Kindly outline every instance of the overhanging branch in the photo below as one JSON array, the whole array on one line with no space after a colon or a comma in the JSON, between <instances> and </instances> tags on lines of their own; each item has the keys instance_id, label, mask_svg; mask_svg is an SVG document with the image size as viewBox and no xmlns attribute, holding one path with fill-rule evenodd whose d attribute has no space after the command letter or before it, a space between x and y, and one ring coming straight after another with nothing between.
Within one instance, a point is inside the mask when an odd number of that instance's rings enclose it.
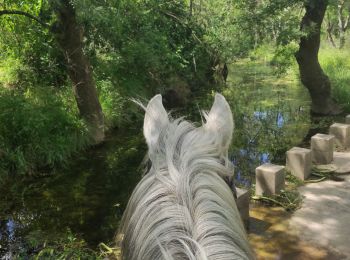
<instances>
[{"instance_id":1,"label":"overhanging branch","mask_svg":"<svg viewBox=\"0 0 350 260\"><path fill-rule=\"evenodd\" d=\"M21 15L29 18L35 21L41 25L45 27L49 27L49 25L41 20L37 17L29 13L23 11L17 10L0 10L0 16L5 15Z\"/></svg>"}]
</instances>

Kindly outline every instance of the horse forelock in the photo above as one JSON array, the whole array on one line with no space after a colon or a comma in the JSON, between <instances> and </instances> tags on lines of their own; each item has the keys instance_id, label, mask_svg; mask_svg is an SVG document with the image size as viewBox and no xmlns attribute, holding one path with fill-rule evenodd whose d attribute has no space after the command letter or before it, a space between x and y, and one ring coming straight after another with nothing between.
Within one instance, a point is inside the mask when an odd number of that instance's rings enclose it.
<instances>
[{"instance_id":1,"label":"horse forelock","mask_svg":"<svg viewBox=\"0 0 350 260\"><path fill-rule=\"evenodd\" d=\"M193 124L182 119L170 120L168 125L161 131L157 142L152 150L149 150L149 157L152 163L149 173L142 179L133 192L123 217L119 232L124 235L122 246L122 254L124 259L216 259L220 260L245 259L252 259L253 255L248 244L245 233L231 190L221 177L230 175L228 164L227 152L220 145L219 135L209 132L203 127L196 128Z\"/></svg>"}]
</instances>

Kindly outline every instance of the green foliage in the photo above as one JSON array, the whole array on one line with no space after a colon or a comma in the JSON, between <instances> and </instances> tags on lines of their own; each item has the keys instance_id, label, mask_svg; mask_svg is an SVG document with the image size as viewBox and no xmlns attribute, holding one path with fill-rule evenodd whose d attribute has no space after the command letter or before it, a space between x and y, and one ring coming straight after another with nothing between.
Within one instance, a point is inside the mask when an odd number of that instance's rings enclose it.
<instances>
[{"instance_id":1,"label":"green foliage","mask_svg":"<svg viewBox=\"0 0 350 260\"><path fill-rule=\"evenodd\" d=\"M137 95L150 96L157 92L163 92L167 89L174 87L167 83L167 79L173 76L177 76L187 81L192 88L199 82L206 82L205 76L210 67L210 60L204 46L201 42L203 33L198 25L190 22L186 4L182 1L173 1L161 3L157 1L114 1L104 2L91 0L87 1L76 0L75 3L79 19L86 29L87 43L87 50L96 69L95 74L98 80L107 81L122 95L133 96Z\"/></svg>"},{"instance_id":2,"label":"green foliage","mask_svg":"<svg viewBox=\"0 0 350 260\"><path fill-rule=\"evenodd\" d=\"M299 47L297 43L295 42L291 42L286 45L278 45L274 51L274 55L271 61L271 65L273 65L277 74L282 75L280 74L285 74L290 68L291 67L296 64L295 60L295 56L294 56Z\"/></svg>"},{"instance_id":3,"label":"green foliage","mask_svg":"<svg viewBox=\"0 0 350 260\"><path fill-rule=\"evenodd\" d=\"M140 97L147 98L158 92L164 93L169 89L175 89L179 93L185 85L185 92L189 93L207 84L211 71L211 59L203 42L203 30L199 25L191 21L185 1L173 1L161 3L157 1L137 1L115 0L111 1L75 0L73 2L79 21L84 28L85 51L92 65L106 124L108 129L128 123L134 114L128 107L130 97ZM30 172L36 169L54 165L63 162L74 152L85 146L84 127L78 118L75 104L69 89L64 57L56 42L54 31L41 25L33 20L21 15L6 15L0 17L0 48L2 49L0 63L0 84L1 90L0 107L6 109L1 118L3 137L1 166L4 171ZM0 3L0 8L25 11L55 28L55 16L51 7L52 1L15 1ZM180 86L174 78L180 79L185 83ZM21 130L14 132L14 127Z\"/></svg>"},{"instance_id":4,"label":"green foliage","mask_svg":"<svg viewBox=\"0 0 350 260\"><path fill-rule=\"evenodd\" d=\"M298 44L295 42L290 42L289 44L283 45L272 46L267 44L263 44L249 53L249 58L252 60L264 61L265 64L269 64L273 70L273 73L279 76L283 77L289 72L290 68L296 66L295 56L294 55L298 48Z\"/></svg>"},{"instance_id":5,"label":"green foliage","mask_svg":"<svg viewBox=\"0 0 350 260\"><path fill-rule=\"evenodd\" d=\"M251 30L250 23L245 22L247 15L246 10L240 6L238 2L223 0L216 1L205 1L201 2L193 1L193 15L191 20L195 23L200 25L204 32L204 36L203 38L208 48L214 55L216 59L224 61L231 61L247 54L249 50L254 47L254 34Z\"/></svg>"},{"instance_id":6,"label":"green foliage","mask_svg":"<svg viewBox=\"0 0 350 260\"><path fill-rule=\"evenodd\" d=\"M106 120L105 121L106 129L111 128L117 125L120 125L128 120L122 117L124 112L126 108L124 103L128 100L123 99L121 95L116 88L112 85L111 81L106 80L102 80L97 82L97 87L99 91L99 95L102 108Z\"/></svg>"},{"instance_id":7,"label":"green foliage","mask_svg":"<svg viewBox=\"0 0 350 260\"><path fill-rule=\"evenodd\" d=\"M46 85L53 86L51 85L61 86L66 80L64 63L64 59L63 55L58 48L53 34L37 22L24 16L18 15L6 15L0 17L0 33L2 36L0 40L0 48L2 49L0 67L11 70L15 73L10 84L15 84L16 86L25 88L29 86ZM19 10L27 12L32 15L37 17L44 22L51 23L51 18L50 9L47 1L13 1L6 1L6 3L0 5L0 9ZM11 61L21 65L13 67L11 65ZM24 70L20 66L25 68Z\"/></svg>"},{"instance_id":8,"label":"green foliage","mask_svg":"<svg viewBox=\"0 0 350 260\"><path fill-rule=\"evenodd\" d=\"M332 48L322 48L320 51L319 59L322 66L325 72L329 77L331 81L332 85L332 93L334 97L338 102L344 106L347 112L350 112L350 58L350 51L345 49L339 50Z\"/></svg>"},{"instance_id":9,"label":"green foliage","mask_svg":"<svg viewBox=\"0 0 350 260\"><path fill-rule=\"evenodd\" d=\"M37 254L38 255L33 258L37 260L42 259L50 259L54 260L65 259L89 259L93 260L98 259L103 259L96 252L88 248L83 240L79 240L73 236L69 236L66 241L61 241L54 245L48 245Z\"/></svg>"},{"instance_id":10,"label":"green foliage","mask_svg":"<svg viewBox=\"0 0 350 260\"><path fill-rule=\"evenodd\" d=\"M45 167L51 167L57 163L63 164L71 154L86 146L87 142L85 135L85 128L82 122L76 118L73 113L64 109L62 103L51 89L29 89L23 94L15 91L2 89L0 93L0 149L1 153L0 160L0 167L3 172L12 172L27 173Z\"/></svg>"},{"instance_id":11,"label":"green foliage","mask_svg":"<svg viewBox=\"0 0 350 260\"><path fill-rule=\"evenodd\" d=\"M350 13L350 1L346 0L345 1L341 0L330 0L325 17L325 21L323 25L323 28L326 33L327 40L329 41L331 47L335 47L341 49L349 46L349 41L345 41L348 35L349 27L346 22Z\"/></svg>"},{"instance_id":12,"label":"green foliage","mask_svg":"<svg viewBox=\"0 0 350 260\"><path fill-rule=\"evenodd\" d=\"M54 260L75 259L89 259L93 260L98 259L102 259L99 253L89 248L84 240L80 239L69 230L67 230L61 237L57 234L52 234L56 238L51 238L50 241L46 241L46 240L40 232L36 231L31 232L28 236L29 246L33 248L36 248L35 253L30 253L30 255L24 252L19 252L15 255L16 259L28 259L28 258L37 260L50 259Z\"/></svg>"},{"instance_id":13,"label":"green foliage","mask_svg":"<svg viewBox=\"0 0 350 260\"><path fill-rule=\"evenodd\" d=\"M289 172L288 171L285 177L286 181L287 181L289 186L292 186L295 190L298 187L303 185L304 183L304 181L297 177L293 175Z\"/></svg>"}]
</instances>

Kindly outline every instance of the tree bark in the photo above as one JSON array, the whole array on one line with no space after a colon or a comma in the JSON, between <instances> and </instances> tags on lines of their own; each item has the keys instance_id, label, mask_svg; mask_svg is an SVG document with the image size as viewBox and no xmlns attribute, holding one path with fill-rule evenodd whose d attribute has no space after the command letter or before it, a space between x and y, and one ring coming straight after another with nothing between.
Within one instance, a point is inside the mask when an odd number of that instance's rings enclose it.
<instances>
[{"instance_id":1,"label":"tree bark","mask_svg":"<svg viewBox=\"0 0 350 260\"><path fill-rule=\"evenodd\" d=\"M190 0L190 16L194 15L193 14L193 1L195 0Z\"/></svg>"},{"instance_id":2,"label":"tree bark","mask_svg":"<svg viewBox=\"0 0 350 260\"><path fill-rule=\"evenodd\" d=\"M338 4L338 20L339 38L339 49L343 48L345 44L345 35L349 22L350 16L348 15L345 19L343 14L345 5L345 0L340 0Z\"/></svg>"},{"instance_id":3,"label":"tree bark","mask_svg":"<svg viewBox=\"0 0 350 260\"><path fill-rule=\"evenodd\" d=\"M326 22L327 28L326 26L327 38L328 40L332 46L332 47L336 48L337 47L333 38L333 30L334 24L332 24L330 19L328 14L327 17Z\"/></svg>"},{"instance_id":4,"label":"tree bark","mask_svg":"<svg viewBox=\"0 0 350 260\"><path fill-rule=\"evenodd\" d=\"M104 118L101 106L99 101L95 83L93 78L92 69L88 59L84 53L83 48L83 29L78 23L76 19L75 11L69 0L59 0L61 1L56 1L54 6L58 17L58 22L56 30L56 37L59 44L64 53L67 63L68 74L73 84L73 89L78 108L81 116L87 122L88 129L94 144L102 143L105 137L104 130Z\"/></svg>"},{"instance_id":5,"label":"tree bark","mask_svg":"<svg viewBox=\"0 0 350 260\"><path fill-rule=\"evenodd\" d=\"M341 109L334 101L331 96L331 84L329 79L322 69L318 59L318 55L320 44L320 37L321 25L327 8L328 2L327 0L307 0L304 5L306 12L301 22L300 29L304 34L300 39L299 48L295 55L299 66L301 81L308 90L310 94L312 102L311 111L312 113L322 115L332 115L341 113Z\"/></svg>"}]
</instances>

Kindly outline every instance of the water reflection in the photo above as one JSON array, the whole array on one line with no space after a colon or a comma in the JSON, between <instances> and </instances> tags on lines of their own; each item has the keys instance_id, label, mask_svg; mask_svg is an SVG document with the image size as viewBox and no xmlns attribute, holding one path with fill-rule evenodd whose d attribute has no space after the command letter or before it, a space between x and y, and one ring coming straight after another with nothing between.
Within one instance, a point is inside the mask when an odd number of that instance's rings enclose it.
<instances>
[{"instance_id":1,"label":"water reflection","mask_svg":"<svg viewBox=\"0 0 350 260\"><path fill-rule=\"evenodd\" d=\"M12 252L28 254L38 251L43 242L56 240L66 235L68 229L86 240L93 249L100 241L109 241L113 236L129 196L140 177L138 167L147 149L141 133L141 122L133 128L127 131L114 133L104 146L91 150L72 160L65 169L61 169L47 177L25 180L13 178L0 186L0 256L11 258ZM266 162L283 163L285 151L301 142L309 129L308 100L295 81L282 81L272 77L265 77L266 68L259 65L250 68L236 63L229 78L227 86L223 91L234 113L235 129L230 154L231 160L235 166L236 182L242 186L250 187L254 181L254 173L257 166ZM212 103L212 96L200 100L194 99L190 120L200 121L198 107L209 108ZM188 113L181 111L181 116Z\"/></svg>"},{"instance_id":2,"label":"water reflection","mask_svg":"<svg viewBox=\"0 0 350 260\"><path fill-rule=\"evenodd\" d=\"M12 219L9 219L4 221L0 221L0 241L4 241L4 243L0 243L0 253L1 259L12 259L13 255L13 253L16 251L12 248L16 247L16 230L17 226L16 222Z\"/></svg>"},{"instance_id":3,"label":"water reflection","mask_svg":"<svg viewBox=\"0 0 350 260\"><path fill-rule=\"evenodd\" d=\"M269 67L260 63L249 63L249 65L243 62L232 65L231 69L232 73L229 75L228 86L224 93L228 100L234 113L235 124L235 128L231 150L231 158L236 168L237 182L244 186L248 186L254 182L254 178L255 168L261 164L270 162L284 164L285 160L285 152L292 147L300 144L307 133L310 126L309 109L310 104L308 95L305 89L299 85L298 81L294 78L283 77L283 79L274 77Z\"/></svg>"},{"instance_id":4,"label":"water reflection","mask_svg":"<svg viewBox=\"0 0 350 260\"><path fill-rule=\"evenodd\" d=\"M278 129L279 128L283 127L284 123L284 119L282 113L280 112L278 112L276 126L277 124Z\"/></svg>"},{"instance_id":5,"label":"water reflection","mask_svg":"<svg viewBox=\"0 0 350 260\"><path fill-rule=\"evenodd\" d=\"M7 184L0 186L0 193L5 195L0 198L0 257L7 257L14 253L26 256L38 251L46 241L57 241L66 236L70 231L85 240L94 249L101 240L107 242L111 240L132 190L140 178L138 167L145 153L146 148L143 139L140 124L126 133L118 133L112 136L105 145L88 152L76 158L64 169L60 169L51 176L25 180L15 178L7 180Z\"/></svg>"}]
</instances>

